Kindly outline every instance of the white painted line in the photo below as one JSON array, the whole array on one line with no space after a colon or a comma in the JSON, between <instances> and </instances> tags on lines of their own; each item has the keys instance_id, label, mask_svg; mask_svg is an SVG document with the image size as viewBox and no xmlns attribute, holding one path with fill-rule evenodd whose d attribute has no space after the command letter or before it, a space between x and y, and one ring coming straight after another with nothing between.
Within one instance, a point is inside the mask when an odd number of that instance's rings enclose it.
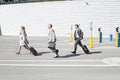
<instances>
[{"instance_id":1,"label":"white painted line","mask_svg":"<svg viewBox=\"0 0 120 80\"><path fill-rule=\"evenodd\" d=\"M108 46L104 47L95 47L95 49L117 49L117 47L113 47Z\"/></svg>"},{"instance_id":2,"label":"white painted line","mask_svg":"<svg viewBox=\"0 0 120 80\"><path fill-rule=\"evenodd\" d=\"M95 59L93 60L0 60L0 62L96 62L100 61L101 63L102 59Z\"/></svg>"},{"instance_id":3,"label":"white painted line","mask_svg":"<svg viewBox=\"0 0 120 80\"><path fill-rule=\"evenodd\" d=\"M120 65L56 65L52 64L48 65L36 64L0 64L0 66L11 66L15 67L13 66L17 67L15 66L22 67L120 67Z\"/></svg>"},{"instance_id":4,"label":"white painted line","mask_svg":"<svg viewBox=\"0 0 120 80\"><path fill-rule=\"evenodd\" d=\"M104 58L103 61L104 63L109 64L120 64L120 57L110 57L108 58Z\"/></svg>"},{"instance_id":5,"label":"white painted line","mask_svg":"<svg viewBox=\"0 0 120 80\"><path fill-rule=\"evenodd\" d=\"M85 66L83 67L87 66L86 67L88 66L93 67L105 67L116 66L120 66L120 64L94 64L96 63L92 64L79 64L80 61L81 62L103 62L103 60L101 59L96 59L92 60L0 60L0 62L3 62L1 63L0 64L0 66L11 66L15 67L13 66L26 67L80 67ZM44 63L48 62L50 63L45 64L41 64L37 63L33 64L35 63L32 64L32 63L27 64L29 63L2 63L5 62L44 62L42 63L46 62ZM75 62L79 62L76 64L72 64L68 62L73 62L74 63ZM64 61L66 63L67 61L68 63L69 64L64 64ZM63 62L63 64L59 64L59 62ZM53 64L52 62L57 62Z\"/></svg>"}]
</instances>

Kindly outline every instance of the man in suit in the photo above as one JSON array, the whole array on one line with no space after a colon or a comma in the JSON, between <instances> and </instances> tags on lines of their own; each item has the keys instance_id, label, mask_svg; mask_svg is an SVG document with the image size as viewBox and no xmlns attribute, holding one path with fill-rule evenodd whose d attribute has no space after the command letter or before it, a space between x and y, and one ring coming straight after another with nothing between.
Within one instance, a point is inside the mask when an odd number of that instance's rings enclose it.
<instances>
[{"instance_id":1,"label":"man in suit","mask_svg":"<svg viewBox=\"0 0 120 80\"><path fill-rule=\"evenodd\" d=\"M74 37L75 42L74 45L74 51L73 51L70 53L76 54L77 47L78 43L80 47L81 46L83 48L81 41L83 38L83 33L81 29L80 29L78 24L75 24L75 28Z\"/></svg>"},{"instance_id":2,"label":"man in suit","mask_svg":"<svg viewBox=\"0 0 120 80\"><path fill-rule=\"evenodd\" d=\"M48 35L48 44L49 44L48 48L52 50L56 55L57 56L53 58L58 58L59 56L58 52L60 51L57 49L56 48L56 37L55 32L52 28L52 24L49 24L48 27L49 30Z\"/></svg>"}]
</instances>

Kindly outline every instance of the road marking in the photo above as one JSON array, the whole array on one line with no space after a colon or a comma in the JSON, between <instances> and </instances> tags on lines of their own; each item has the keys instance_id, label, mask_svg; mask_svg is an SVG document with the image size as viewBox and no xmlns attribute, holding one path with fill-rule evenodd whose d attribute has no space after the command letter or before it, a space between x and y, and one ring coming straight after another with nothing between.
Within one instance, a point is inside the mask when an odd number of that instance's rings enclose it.
<instances>
[{"instance_id":1,"label":"road marking","mask_svg":"<svg viewBox=\"0 0 120 80\"><path fill-rule=\"evenodd\" d=\"M120 57L111 57L107 58L104 58L103 61L105 64L120 64Z\"/></svg>"},{"instance_id":2,"label":"road marking","mask_svg":"<svg viewBox=\"0 0 120 80\"><path fill-rule=\"evenodd\" d=\"M102 59L95 59L93 60L0 60L0 62L96 62L100 61L101 63Z\"/></svg>"},{"instance_id":3,"label":"road marking","mask_svg":"<svg viewBox=\"0 0 120 80\"><path fill-rule=\"evenodd\" d=\"M117 47L107 46L105 47L95 47L95 49L119 49Z\"/></svg>"},{"instance_id":4,"label":"road marking","mask_svg":"<svg viewBox=\"0 0 120 80\"><path fill-rule=\"evenodd\" d=\"M116 66L120 66L120 64L105 64L103 63L104 59L103 60L101 59L96 59L92 60L0 60L0 66L9 66L16 67L14 66L23 67L109 67ZM85 64L78 63L81 62L100 62L104 64L95 63ZM19 62L35 62L33 63L18 63ZM75 64L70 64L75 62L79 62ZM41 63L34 63L36 62L43 62ZM17 62L17 63L13 63L15 62ZM10 63L11 61L12 63ZM6 63L7 62L9 63ZM63 63L60 63L61 62Z\"/></svg>"},{"instance_id":5,"label":"road marking","mask_svg":"<svg viewBox=\"0 0 120 80\"><path fill-rule=\"evenodd\" d=\"M40 64L0 64L0 66L9 66L16 67L14 66L23 67L120 67L120 65L58 65L60 64L56 65L54 64L46 65L42 64L44 65Z\"/></svg>"}]
</instances>

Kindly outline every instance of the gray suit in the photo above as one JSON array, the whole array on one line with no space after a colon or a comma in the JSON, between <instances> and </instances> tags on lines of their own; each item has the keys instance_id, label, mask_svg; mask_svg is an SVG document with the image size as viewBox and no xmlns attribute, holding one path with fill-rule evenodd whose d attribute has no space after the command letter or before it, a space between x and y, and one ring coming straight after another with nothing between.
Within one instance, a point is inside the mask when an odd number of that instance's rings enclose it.
<instances>
[{"instance_id":1,"label":"gray suit","mask_svg":"<svg viewBox=\"0 0 120 80\"><path fill-rule=\"evenodd\" d=\"M56 49L56 45L55 41L56 43L56 38L55 31L52 29L50 29L48 35L48 44L49 44L48 48L52 50L57 56L59 56L58 53L58 52L60 50Z\"/></svg>"}]
</instances>

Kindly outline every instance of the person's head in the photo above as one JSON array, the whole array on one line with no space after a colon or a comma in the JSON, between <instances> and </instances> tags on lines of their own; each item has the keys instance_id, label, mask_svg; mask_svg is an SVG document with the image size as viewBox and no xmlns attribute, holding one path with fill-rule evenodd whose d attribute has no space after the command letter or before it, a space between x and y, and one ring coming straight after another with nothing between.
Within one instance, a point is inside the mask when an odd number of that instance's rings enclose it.
<instances>
[{"instance_id":1,"label":"person's head","mask_svg":"<svg viewBox=\"0 0 120 80\"><path fill-rule=\"evenodd\" d=\"M48 27L48 29L51 29L52 28L52 24L49 24Z\"/></svg>"},{"instance_id":2,"label":"person's head","mask_svg":"<svg viewBox=\"0 0 120 80\"><path fill-rule=\"evenodd\" d=\"M77 29L79 28L79 25L77 24L76 23L74 28Z\"/></svg>"},{"instance_id":3,"label":"person's head","mask_svg":"<svg viewBox=\"0 0 120 80\"><path fill-rule=\"evenodd\" d=\"M21 30L24 31L25 31L25 27L23 26L21 26Z\"/></svg>"}]
</instances>

